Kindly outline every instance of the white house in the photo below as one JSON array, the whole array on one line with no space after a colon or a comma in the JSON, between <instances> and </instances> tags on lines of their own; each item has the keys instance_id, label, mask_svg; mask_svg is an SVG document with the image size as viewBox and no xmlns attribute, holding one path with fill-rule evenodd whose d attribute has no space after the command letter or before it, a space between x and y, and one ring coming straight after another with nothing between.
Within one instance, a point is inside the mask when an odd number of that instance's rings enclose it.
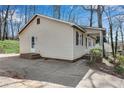
<instances>
[{"instance_id":1,"label":"white house","mask_svg":"<svg viewBox=\"0 0 124 93\"><path fill-rule=\"evenodd\" d=\"M89 50L95 46L96 42L96 37L102 35L101 32L101 31L106 29L101 28L87 27L79 26L72 23L67 22L53 18L37 14L23 27L19 33L20 47L20 54L31 53L37 53L41 55L41 57L47 58L51 58L67 60L72 60L70 61L77 59L81 57L85 54L89 52ZM102 42L102 39L101 40Z\"/></svg>"}]
</instances>

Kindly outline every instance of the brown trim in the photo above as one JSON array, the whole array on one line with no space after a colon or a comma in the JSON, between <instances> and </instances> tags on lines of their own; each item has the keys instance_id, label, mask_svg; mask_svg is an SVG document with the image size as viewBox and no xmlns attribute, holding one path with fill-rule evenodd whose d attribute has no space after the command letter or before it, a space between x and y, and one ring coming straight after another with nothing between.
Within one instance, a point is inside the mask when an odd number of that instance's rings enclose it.
<instances>
[{"instance_id":1,"label":"brown trim","mask_svg":"<svg viewBox=\"0 0 124 93\"><path fill-rule=\"evenodd\" d=\"M84 55L80 57L73 60L73 62L79 61L79 60L83 59L83 57Z\"/></svg>"},{"instance_id":2,"label":"brown trim","mask_svg":"<svg viewBox=\"0 0 124 93\"><path fill-rule=\"evenodd\" d=\"M42 57L42 59L47 60L53 60L64 61L72 63L75 62L73 60L69 60L63 59L52 58L46 57Z\"/></svg>"},{"instance_id":3,"label":"brown trim","mask_svg":"<svg viewBox=\"0 0 124 93\"><path fill-rule=\"evenodd\" d=\"M20 35L21 31L22 33L24 29L35 19L38 15L35 15L29 22L28 21L26 25L25 23L25 25L19 32Z\"/></svg>"},{"instance_id":4,"label":"brown trim","mask_svg":"<svg viewBox=\"0 0 124 93\"><path fill-rule=\"evenodd\" d=\"M77 29L82 32L84 33L86 32L77 26L76 25L72 25L72 27Z\"/></svg>"},{"instance_id":5,"label":"brown trim","mask_svg":"<svg viewBox=\"0 0 124 93\"><path fill-rule=\"evenodd\" d=\"M104 31L107 29L105 28L93 27L84 26L85 29L91 29L95 30Z\"/></svg>"},{"instance_id":6,"label":"brown trim","mask_svg":"<svg viewBox=\"0 0 124 93\"><path fill-rule=\"evenodd\" d=\"M33 53L24 53L23 53L21 54L20 55L21 58L33 60L38 59L51 60L55 60L68 62L72 63L77 61L83 58L83 56L80 57L73 60L61 59L55 58L45 57L41 57L41 56L37 58L32 58L32 55L29 55ZM32 54L36 55L35 54L35 53Z\"/></svg>"},{"instance_id":7,"label":"brown trim","mask_svg":"<svg viewBox=\"0 0 124 93\"><path fill-rule=\"evenodd\" d=\"M42 59L47 60L53 60L64 61L68 62L73 63L83 58L83 56L80 57L73 60L60 59L55 58L43 57L42 58Z\"/></svg>"},{"instance_id":8,"label":"brown trim","mask_svg":"<svg viewBox=\"0 0 124 93\"><path fill-rule=\"evenodd\" d=\"M90 35L86 35L90 37L91 37L91 38L96 40L97 39L93 37Z\"/></svg>"}]
</instances>

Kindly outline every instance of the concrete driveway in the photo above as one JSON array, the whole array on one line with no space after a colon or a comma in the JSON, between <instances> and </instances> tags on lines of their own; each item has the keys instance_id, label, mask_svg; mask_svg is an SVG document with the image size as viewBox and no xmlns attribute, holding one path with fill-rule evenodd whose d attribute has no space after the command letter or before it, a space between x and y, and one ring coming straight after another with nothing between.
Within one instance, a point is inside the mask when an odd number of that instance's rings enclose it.
<instances>
[{"instance_id":1,"label":"concrete driveway","mask_svg":"<svg viewBox=\"0 0 124 93\"><path fill-rule=\"evenodd\" d=\"M103 73L103 72L91 69L89 69L89 70L85 76L84 76L77 86L77 88L124 88L124 79L121 79L112 75L106 74L108 73Z\"/></svg>"},{"instance_id":2,"label":"concrete driveway","mask_svg":"<svg viewBox=\"0 0 124 93\"><path fill-rule=\"evenodd\" d=\"M24 59L20 58L18 54L17 55L13 54L9 55L8 54L2 55L1 53L0 58L0 71L11 71L16 72L21 75L26 77L25 78L25 79L30 80L34 80L47 82L54 83L66 86L72 87L76 87L77 85L80 81L85 75L88 72L89 68L90 67L86 66L86 61L84 60L80 60L74 63L69 63L65 61L51 60L46 60L42 59L32 60Z\"/></svg>"}]
</instances>

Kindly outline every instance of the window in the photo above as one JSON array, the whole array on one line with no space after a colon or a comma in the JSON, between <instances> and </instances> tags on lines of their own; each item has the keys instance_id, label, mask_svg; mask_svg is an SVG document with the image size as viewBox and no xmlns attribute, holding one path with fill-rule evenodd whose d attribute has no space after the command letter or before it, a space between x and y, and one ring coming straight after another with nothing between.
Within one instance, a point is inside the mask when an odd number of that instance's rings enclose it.
<instances>
[{"instance_id":1,"label":"window","mask_svg":"<svg viewBox=\"0 0 124 93\"><path fill-rule=\"evenodd\" d=\"M88 46L91 46L91 39L88 39Z\"/></svg>"},{"instance_id":2,"label":"window","mask_svg":"<svg viewBox=\"0 0 124 93\"><path fill-rule=\"evenodd\" d=\"M86 46L87 49L87 37L86 37L85 41L86 40L85 42Z\"/></svg>"},{"instance_id":3,"label":"window","mask_svg":"<svg viewBox=\"0 0 124 93\"><path fill-rule=\"evenodd\" d=\"M79 34L80 33L76 32L76 45L78 45L79 41Z\"/></svg>"},{"instance_id":4,"label":"window","mask_svg":"<svg viewBox=\"0 0 124 93\"><path fill-rule=\"evenodd\" d=\"M82 47L83 45L83 33L82 35Z\"/></svg>"},{"instance_id":5,"label":"window","mask_svg":"<svg viewBox=\"0 0 124 93\"><path fill-rule=\"evenodd\" d=\"M40 24L40 18L37 18L37 24Z\"/></svg>"},{"instance_id":6,"label":"window","mask_svg":"<svg viewBox=\"0 0 124 93\"><path fill-rule=\"evenodd\" d=\"M35 44L35 40L34 36L32 36L31 41L31 46L33 49Z\"/></svg>"},{"instance_id":7,"label":"window","mask_svg":"<svg viewBox=\"0 0 124 93\"><path fill-rule=\"evenodd\" d=\"M82 45L82 35L80 35L80 45Z\"/></svg>"}]
</instances>

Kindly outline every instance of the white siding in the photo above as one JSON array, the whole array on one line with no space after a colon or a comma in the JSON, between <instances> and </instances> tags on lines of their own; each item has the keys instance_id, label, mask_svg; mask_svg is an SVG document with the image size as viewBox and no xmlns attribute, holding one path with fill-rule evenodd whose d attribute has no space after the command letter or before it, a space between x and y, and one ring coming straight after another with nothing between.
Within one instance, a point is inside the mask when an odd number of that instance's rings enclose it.
<instances>
[{"instance_id":1,"label":"white siding","mask_svg":"<svg viewBox=\"0 0 124 93\"><path fill-rule=\"evenodd\" d=\"M36 19L30 23L30 25L25 29L26 30L22 32L19 37L20 37L20 53L30 53L31 42L30 39L31 41L31 36L33 36L37 37L36 48L36 53L40 53L42 57L46 57L53 58L62 59L73 60L73 38L72 40L73 34L73 29L70 25L64 24L60 22L52 21L54 20L48 20L50 19L40 17L40 23L38 26L36 23Z\"/></svg>"},{"instance_id":2,"label":"white siding","mask_svg":"<svg viewBox=\"0 0 124 93\"><path fill-rule=\"evenodd\" d=\"M95 43L95 39L94 39L90 37L86 35L88 34L81 32L83 31L78 30L74 28L73 31L73 59L76 59L83 56L85 54L89 53L90 49L92 49L94 47L93 43ZM77 46L76 43L76 32L80 33L79 34L79 44ZM81 35L83 34L83 47L82 44L80 42L82 42L82 38L80 36ZM90 43L91 41L91 46L89 46L89 38L91 40ZM87 39L87 48L86 45L86 37Z\"/></svg>"},{"instance_id":3,"label":"white siding","mask_svg":"<svg viewBox=\"0 0 124 93\"><path fill-rule=\"evenodd\" d=\"M55 21L50 19L38 16L38 17L33 20L24 30L19 36L20 40L20 53L31 53L31 38L32 36L36 37L36 53L40 53L42 57L54 58L59 59L73 60L78 58L89 52L89 49L93 47L92 46L90 47L89 48L87 43L87 49L86 46L86 37L91 39L91 45L93 45L93 39L89 37L87 37L87 34L74 28L67 24L60 22ZM76 43L76 30L79 34L79 43L77 46ZM40 18L40 24L36 24L37 22L36 23L37 18ZM82 38L80 37L83 33L83 47L82 44ZM88 39L87 42L88 44Z\"/></svg>"},{"instance_id":4,"label":"white siding","mask_svg":"<svg viewBox=\"0 0 124 93\"><path fill-rule=\"evenodd\" d=\"M76 59L82 56L87 53L87 50L85 42L86 34L74 28L73 31L73 59ZM79 43L77 46L76 43L76 30L79 34ZM81 35L83 34L83 47L82 44L80 43L82 39L80 36Z\"/></svg>"}]
</instances>

